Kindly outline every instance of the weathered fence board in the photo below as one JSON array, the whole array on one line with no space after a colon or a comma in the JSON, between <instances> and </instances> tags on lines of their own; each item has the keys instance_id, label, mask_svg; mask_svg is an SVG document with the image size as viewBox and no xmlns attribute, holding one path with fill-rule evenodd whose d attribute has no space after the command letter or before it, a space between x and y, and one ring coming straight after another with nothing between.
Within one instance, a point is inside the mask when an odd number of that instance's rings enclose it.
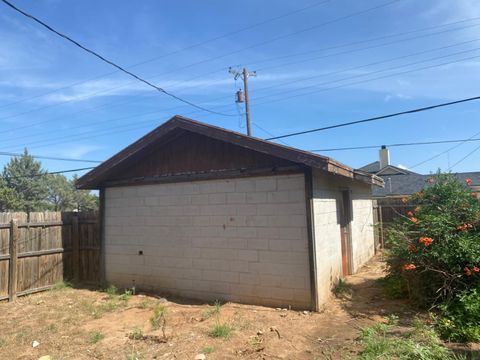
<instances>
[{"instance_id":1,"label":"weathered fence board","mask_svg":"<svg viewBox=\"0 0 480 360\"><path fill-rule=\"evenodd\" d=\"M22 213L0 213L0 300L8 299L12 300L19 296L47 289L56 283L66 280L71 280L84 283L97 283L100 279L100 242L98 216L94 213L78 213L39 212L30 214Z\"/></svg>"}]
</instances>

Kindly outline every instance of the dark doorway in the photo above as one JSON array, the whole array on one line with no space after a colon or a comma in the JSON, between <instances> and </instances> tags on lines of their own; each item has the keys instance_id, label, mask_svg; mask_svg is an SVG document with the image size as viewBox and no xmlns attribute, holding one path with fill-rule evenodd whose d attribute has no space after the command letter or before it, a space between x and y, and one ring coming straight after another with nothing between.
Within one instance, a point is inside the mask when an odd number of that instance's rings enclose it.
<instances>
[{"instance_id":1,"label":"dark doorway","mask_svg":"<svg viewBox=\"0 0 480 360\"><path fill-rule=\"evenodd\" d=\"M351 241L350 237L351 235L351 231L350 226L352 214L351 203L350 191L347 190L342 191L342 196L340 216L341 245L342 259L342 275L347 276L350 272L350 257L351 251L350 247Z\"/></svg>"}]
</instances>

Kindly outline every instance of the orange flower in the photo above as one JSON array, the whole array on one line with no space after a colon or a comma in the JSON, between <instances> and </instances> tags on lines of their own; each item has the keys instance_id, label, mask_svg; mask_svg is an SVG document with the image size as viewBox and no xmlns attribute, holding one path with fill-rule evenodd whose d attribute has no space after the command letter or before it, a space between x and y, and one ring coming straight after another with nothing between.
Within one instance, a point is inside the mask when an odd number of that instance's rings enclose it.
<instances>
[{"instance_id":1,"label":"orange flower","mask_svg":"<svg viewBox=\"0 0 480 360\"><path fill-rule=\"evenodd\" d=\"M471 195L472 197L477 198L477 193L476 192L472 192Z\"/></svg>"},{"instance_id":2,"label":"orange flower","mask_svg":"<svg viewBox=\"0 0 480 360\"><path fill-rule=\"evenodd\" d=\"M424 193L421 191L416 194L421 200L424 196Z\"/></svg>"},{"instance_id":3,"label":"orange flower","mask_svg":"<svg viewBox=\"0 0 480 360\"><path fill-rule=\"evenodd\" d=\"M405 204L410 200L406 197L403 197L401 200L402 203Z\"/></svg>"},{"instance_id":4,"label":"orange flower","mask_svg":"<svg viewBox=\"0 0 480 360\"><path fill-rule=\"evenodd\" d=\"M473 270L475 273L479 273L480 271L480 270L476 265L475 267L474 265Z\"/></svg>"},{"instance_id":5,"label":"orange flower","mask_svg":"<svg viewBox=\"0 0 480 360\"><path fill-rule=\"evenodd\" d=\"M414 210L415 213L419 213L421 209L420 207L416 207Z\"/></svg>"},{"instance_id":6,"label":"orange flower","mask_svg":"<svg viewBox=\"0 0 480 360\"><path fill-rule=\"evenodd\" d=\"M457 230L460 231L467 231L467 230L472 228L473 226L472 224L466 223L458 226L457 225Z\"/></svg>"},{"instance_id":7,"label":"orange flower","mask_svg":"<svg viewBox=\"0 0 480 360\"><path fill-rule=\"evenodd\" d=\"M467 276L471 276L472 275L471 270L467 267L464 268L465 273Z\"/></svg>"},{"instance_id":8,"label":"orange flower","mask_svg":"<svg viewBox=\"0 0 480 360\"><path fill-rule=\"evenodd\" d=\"M413 215L414 215L412 211L408 211L407 214L408 217L413 217Z\"/></svg>"},{"instance_id":9,"label":"orange flower","mask_svg":"<svg viewBox=\"0 0 480 360\"><path fill-rule=\"evenodd\" d=\"M419 220L418 219L414 217L410 217L409 219L412 223L416 223L415 224L419 222Z\"/></svg>"},{"instance_id":10,"label":"orange flower","mask_svg":"<svg viewBox=\"0 0 480 360\"><path fill-rule=\"evenodd\" d=\"M473 182L472 179L468 178L467 179L466 177L465 182L468 186L471 186Z\"/></svg>"},{"instance_id":11,"label":"orange flower","mask_svg":"<svg viewBox=\"0 0 480 360\"><path fill-rule=\"evenodd\" d=\"M434 182L434 179L432 178L428 178L427 181L430 185L431 184Z\"/></svg>"},{"instance_id":12,"label":"orange flower","mask_svg":"<svg viewBox=\"0 0 480 360\"><path fill-rule=\"evenodd\" d=\"M418 241L426 246L430 246L432 244L433 240L432 238L428 237L420 237Z\"/></svg>"},{"instance_id":13,"label":"orange flower","mask_svg":"<svg viewBox=\"0 0 480 360\"><path fill-rule=\"evenodd\" d=\"M409 244L407 248L409 252L417 252L417 249L415 245L413 244Z\"/></svg>"},{"instance_id":14,"label":"orange flower","mask_svg":"<svg viewBox=\"0 0 480 360\"><path fill-rule=\"evenodd\" d=\"M406 264L402 266L402 270L407 271L411 270L415 270L416 268L416 266L415 265L410 263L411 264Z\"/></svg>"}]
</instances>

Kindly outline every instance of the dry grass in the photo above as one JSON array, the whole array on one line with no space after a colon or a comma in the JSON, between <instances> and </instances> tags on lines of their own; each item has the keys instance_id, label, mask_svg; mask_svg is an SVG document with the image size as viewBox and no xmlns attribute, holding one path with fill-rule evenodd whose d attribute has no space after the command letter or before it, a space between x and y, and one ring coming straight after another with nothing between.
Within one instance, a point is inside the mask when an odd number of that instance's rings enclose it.
<instances>
[{"instance_id":1,"label":"dry grass","mask_svg":"<svg viewBox=\"0 0 480 360\"><path fill-rule=\"evenodd\" d=\"M193 359L196 354L203 352L209 359L347 359L358 351L357 339L360 328L371 325L385 316L379 309L389 311L387 301L379 300L378 288L365 288L365 283L380 276L382 272L381 267L374 266L366 269L364 275L353 279L351 299L332 299L323 313L309 313L227 303L223 305L217 304L179 303L148 296L124 295L111 291L107 293L60 286L55 290L21 298L14 303L0 303L0 359L37 359L45 354L55 359ZM32 348L33 340L40 342L40 346ZM359 286L359 291L355 291L355 280ZM365 308L356 306L361 303Z\"/></svg>"}]
</instances>

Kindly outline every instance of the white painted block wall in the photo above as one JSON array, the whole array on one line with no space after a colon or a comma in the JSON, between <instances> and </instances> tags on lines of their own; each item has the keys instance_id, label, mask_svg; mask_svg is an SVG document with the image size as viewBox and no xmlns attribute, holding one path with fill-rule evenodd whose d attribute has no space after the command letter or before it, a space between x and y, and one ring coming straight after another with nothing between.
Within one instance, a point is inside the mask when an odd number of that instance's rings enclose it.
<instances>
[{"instance_id":1,"label":"white painted block wall","mask_svg":"<svg viewBox=\"0 0 480 360\"><path fill-rule=\"evenodd\" d=\"M328 175L316 170L313 177L313 197L314 217L313 215L316 254L318 306L321 307L331 295L331 289L342 276L342 262L339 212L338 208L342 201L342 190L350 190L352 202L351 243L351 262L352 272L356 272L367 261L374 255L374 241L372 204L370 186L338 176Z\"/></svg>"},{"instance_id":2,"label":"white painted block wall","mask_svg":"<svg viewBox=\"0 0 480 360\"><path fill-rule=\"evenodd\" d=\"M134 281L137 287L181 296L206 300L218 299L275 306L310 307L310 288L304 176L301 174L250 178L108 188L106 192L105 239L106 280L128 288Z\"/></svg>"}]
</instances>

